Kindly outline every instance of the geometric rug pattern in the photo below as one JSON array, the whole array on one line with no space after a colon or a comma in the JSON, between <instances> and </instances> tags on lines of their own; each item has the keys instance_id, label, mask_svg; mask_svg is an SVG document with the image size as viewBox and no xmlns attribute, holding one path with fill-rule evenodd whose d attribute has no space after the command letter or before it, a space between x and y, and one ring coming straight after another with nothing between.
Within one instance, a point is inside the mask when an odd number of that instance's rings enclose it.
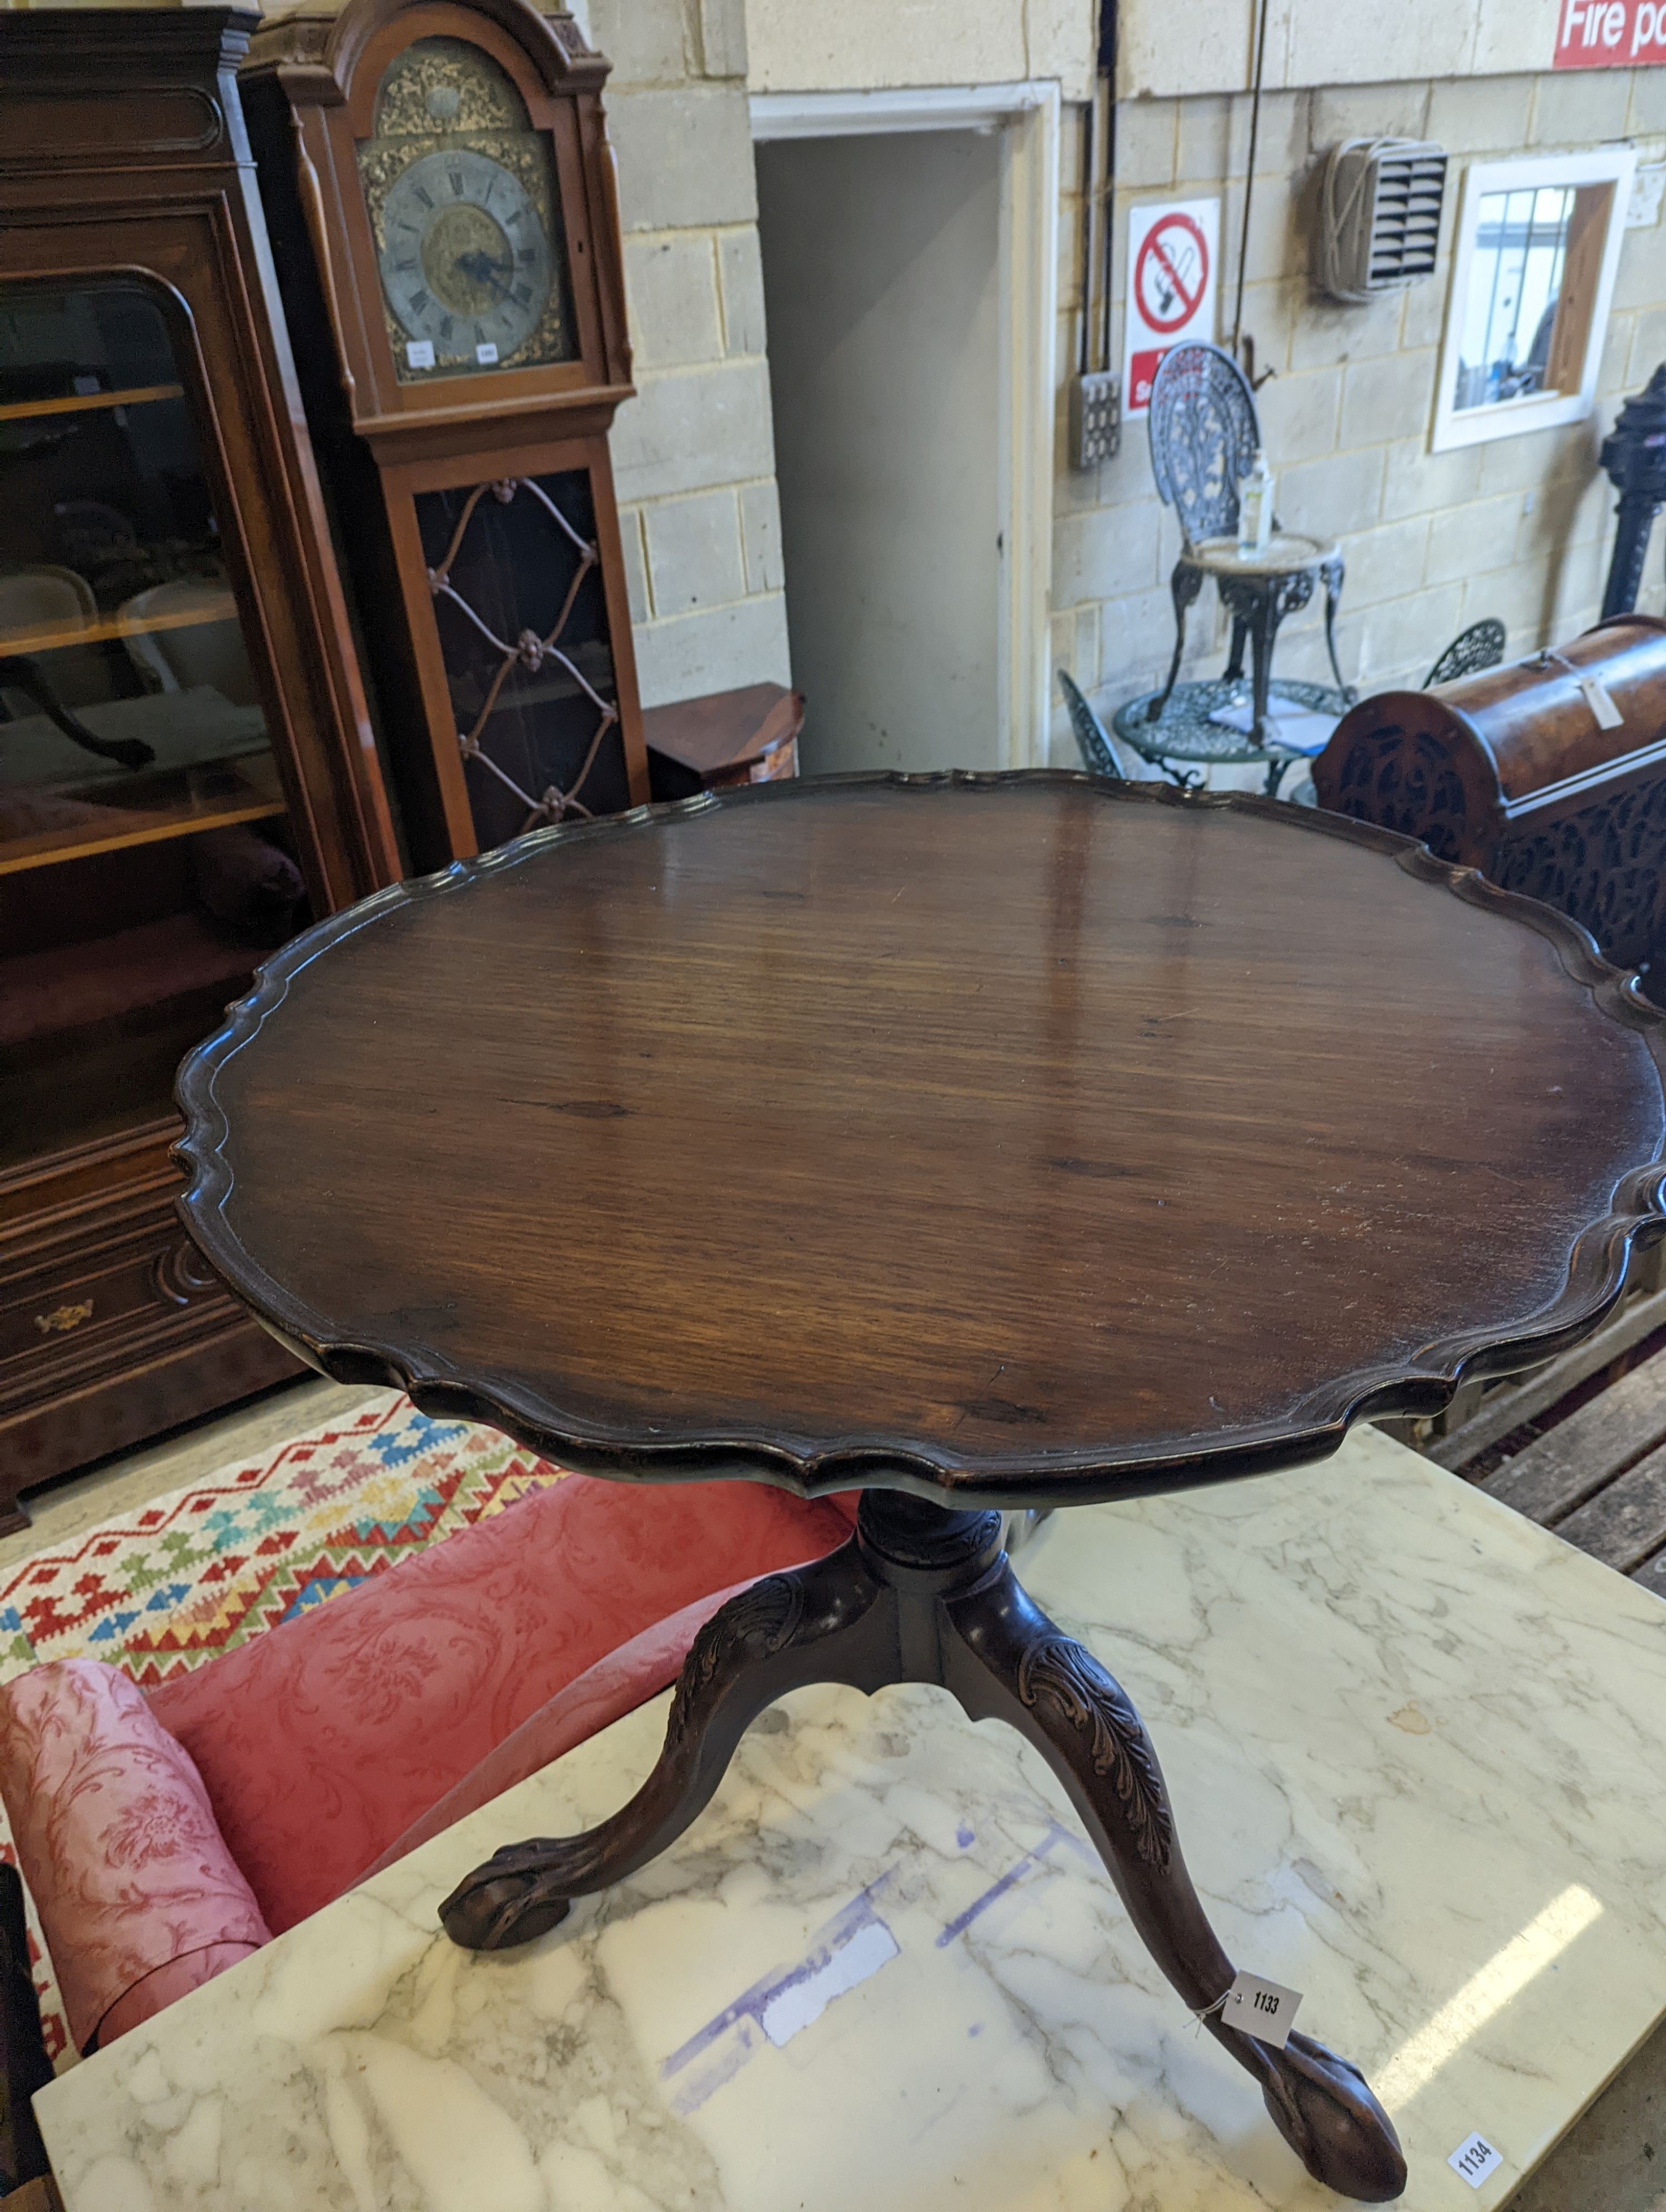
<instances>
[{"instance_id":1,"label":"geometric rug pattern","mask_svg":"<svg viewBox=\"0 0 1666 2212\"><path fill-rule=\"evenodd\" d=\"M22 1561L0 1581L0 1681L47 1661L89 1657L119 1667L143 1688L155 1686L391 1570L415 1552L561 1479L562 1471L492 1429L422 1415L400 1392L386 1391L343 1421L302 1435ZM34 1977L48 2051L59 2070L76 2059L31 1899L28 1909ZM3 1807L0 1806L0 1857L16 1863Z\"/></svg>"},{"instance_id":2,"label":"geometric rug pattern","mask_svg":"<svg viewBox=\"0 0 1666 2212\"><path fill-rule=\"evenodd\" d=\"M561 1471L494 1430L420 1414L399 1392L388 1391L340 1424L304 1435L17 1565L0 1583L0 1680L44 1661L86 1657L115 1663L142 1687L152 1687L386 1571L413 1552L560 1479Z\"/></svg>"}]
</instances>

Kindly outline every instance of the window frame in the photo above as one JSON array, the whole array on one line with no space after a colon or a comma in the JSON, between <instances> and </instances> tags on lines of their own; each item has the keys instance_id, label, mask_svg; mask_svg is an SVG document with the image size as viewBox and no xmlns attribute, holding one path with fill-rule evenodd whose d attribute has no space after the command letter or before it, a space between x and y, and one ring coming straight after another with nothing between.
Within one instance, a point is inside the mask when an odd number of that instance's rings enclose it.
<instances>
[{"instance_id":1,"label":"window frame","mask_svg":"<svg viewBox=\"0 0 1666 2212\"><path fill-rule=\"evenodd\" d=\"M1635 146L1614 144L1566 154L1472 162L1467 167L1453 251L1439 360L1431 452L1438 452L1574 422L1591 414L1625 230L1624 216L1637 160ZM1482 199L1496 192L1545 187L1608 186L1610 196L1602 261L1586 332L1578 389L1546 392L1460 410L1452 404Z\"/></svg>"}]
</instances>

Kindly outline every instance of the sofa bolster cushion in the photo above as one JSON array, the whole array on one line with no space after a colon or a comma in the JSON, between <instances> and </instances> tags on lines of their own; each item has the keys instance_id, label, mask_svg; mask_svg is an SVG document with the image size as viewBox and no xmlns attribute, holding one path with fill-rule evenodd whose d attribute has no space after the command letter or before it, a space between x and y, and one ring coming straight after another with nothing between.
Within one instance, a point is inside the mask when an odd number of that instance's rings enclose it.
<instances>
[{"instance_id":1,"label":"sofa bolster cushion","mask_svg":"<svg viewBox=\"0 0 1666 2212\"><path fill-rule=\"evenodd\" d=\"M269 1941L269 1930L249 1886L222 1838L201 1778L186 1749L159 1723L141 1692L113 1667L84 1659L37 1666L0 1689L0 1784L25 1882L33 1898L77 2048L90 2049L111 2013L151 1978L167 1994L137 2009L128 2026Z\"/></svg>"}]
</instances>

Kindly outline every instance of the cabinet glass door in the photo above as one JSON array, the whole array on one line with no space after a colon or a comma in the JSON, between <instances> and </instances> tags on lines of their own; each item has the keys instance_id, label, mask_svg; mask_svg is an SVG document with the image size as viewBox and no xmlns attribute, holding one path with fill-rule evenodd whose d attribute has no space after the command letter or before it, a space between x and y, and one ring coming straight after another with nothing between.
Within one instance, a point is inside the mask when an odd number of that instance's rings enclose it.
<instances>
[{"instance_id":1,"label":"cabinet glass door","mask_svg":"<svg viewBox=\"0 0 1666 2212\"><path fill-rule=\"evenodd\" d=\"M197 415L158 296L140 280L114 277L62 286L0 285L0 1171L21 1160L152 1122L168 1113L173 1068L268 951L307 919L304 890L203 463Z\"/></svg>"}]
</instances>

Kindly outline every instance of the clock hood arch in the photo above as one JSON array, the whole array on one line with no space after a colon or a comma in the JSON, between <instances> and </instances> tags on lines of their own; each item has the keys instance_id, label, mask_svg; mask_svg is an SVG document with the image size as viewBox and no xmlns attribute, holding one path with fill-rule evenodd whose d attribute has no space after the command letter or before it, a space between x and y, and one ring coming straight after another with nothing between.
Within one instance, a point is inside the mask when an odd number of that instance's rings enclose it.
<instances>
[{"instance_id":1,"label":"clock hood arch","mask_svg":"<svg viewBox=\"0 0 1666 2212\"><path fill-rule=\"evenodd\" d=\"M351 0L338 14L310 13L303 7L256 33L250 46L250 67L259 68L265 53L277 55L286 89L320 106L344 105L352 95L362 58L390 26L425 9L413 9L409 0ZM520 46L544 92L551 95L600 89L611 67L606 58L589 46L575 18L567 12L546 15L524 0L471 0L471 12L479 19L496 24Z\"/></svg>"},{"instance_id":2,"label":"clock hood arch","mask_svg":"<svg viewBox=\"0 0 1666 2212\"><path fill-rule=\"evenodd\" d=\"M354 145L381 281L384 327L401 387L504 368L518 371L570 362L581 355L584 333L575 317L571 280L572 227L568 224L551 134L536 128L517 77L486 45L447 35L399 39L374 86L368 136L355 131Z\"/></svg>"},{"instance_id":3,"label":"clock hood arch","mask_svg":"<svg viewBox=\"0 0 1666 2212\"><path fill-rule=\"evenodd\" d=\"M544 15L526 0L351 0L337 15L301 9L265 24L252 38L241 76L259 154L264 190L294 197L339 360L339 390L354 430L377 446L408 450L421 422L466 404L471 415L519 416L560 407L577 428L607 429L615 407L632 394L616 175L599 92L611 64L590 47L571 15ZM432 374L418 384L402 379L382 307L383 270L359 173L359 151L374 133L377 93L396 58L419 42L439 38L474 46L510 78L550 153L576 341L570 358L491 373Z\"/></svg>"}]
</instances>

